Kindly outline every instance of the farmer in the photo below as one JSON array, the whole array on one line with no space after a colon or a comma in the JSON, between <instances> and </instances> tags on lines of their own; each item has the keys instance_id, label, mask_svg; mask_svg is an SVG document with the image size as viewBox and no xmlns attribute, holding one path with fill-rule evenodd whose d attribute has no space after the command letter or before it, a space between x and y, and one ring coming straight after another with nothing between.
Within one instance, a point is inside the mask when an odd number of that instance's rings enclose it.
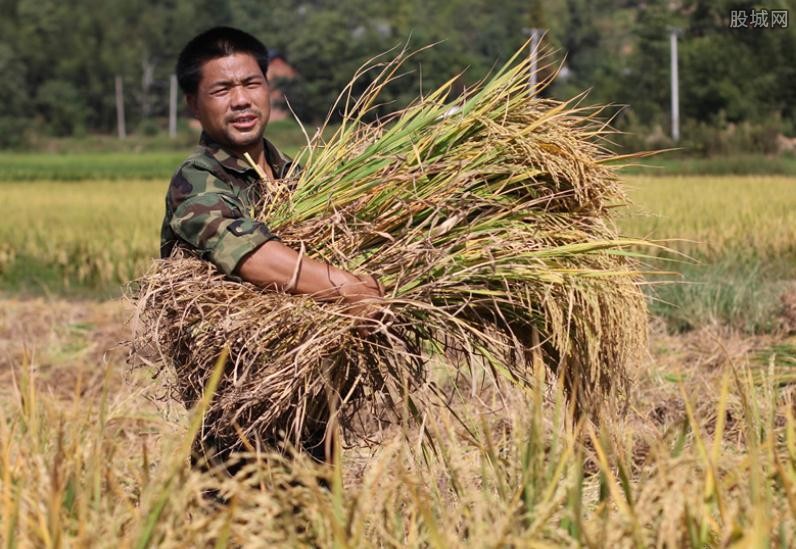
<instances>
[{"instance_id":1,"label":"farmer","mask_svg":"<svg viewBox=\"0 0 796 549\"><path fill-rule=\"evenodd\" d=\"M266 47L253 36L234 28L215 27L194 37L180 53L176 69L178 81L190 110L203 126L199 146L178 168L167 191L161 237L161 258L168 258L176 246L196 251L230 278L267 288L312 296L322 301L341 301L350 304L352 314L365 318L375 316L383 290L373 277L355 275L333 266L307 257L280 242L264 223L251 217L264 191L258 173L244 158L246 152L270 179L282 179L292 164L264 135L270 112L270 87L267 79L268 53ZM325 425L322 419L318 427L320 434L305 442L305 449L319 461L324 455ZM202 450L208 460L224 460L228 455L223 448L213 448L213 441L205 438Z\"/></svg>"}]
</instances>

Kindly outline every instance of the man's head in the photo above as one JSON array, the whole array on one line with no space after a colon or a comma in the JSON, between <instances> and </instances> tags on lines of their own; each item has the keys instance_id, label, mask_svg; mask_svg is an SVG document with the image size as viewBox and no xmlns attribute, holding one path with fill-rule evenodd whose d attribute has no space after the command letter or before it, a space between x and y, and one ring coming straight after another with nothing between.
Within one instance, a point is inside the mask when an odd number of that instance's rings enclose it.
<instances>
[{"instance_id":1,"label":"man's head","mask_svg":"<svg viewBox=\"0 0 796 549\"><path fill-rule=\"evenodd\" d=\"M245 151L253 146L259 146L270 114L270 91L266 76L268 64L268 49L256 38L240 30L227 27L216 27L200 34L190 41L181 52L176 69L179 85L185 94L190 109L200 121L205 132L218 143L235 151Z\"/></svg>"}]
</instances>

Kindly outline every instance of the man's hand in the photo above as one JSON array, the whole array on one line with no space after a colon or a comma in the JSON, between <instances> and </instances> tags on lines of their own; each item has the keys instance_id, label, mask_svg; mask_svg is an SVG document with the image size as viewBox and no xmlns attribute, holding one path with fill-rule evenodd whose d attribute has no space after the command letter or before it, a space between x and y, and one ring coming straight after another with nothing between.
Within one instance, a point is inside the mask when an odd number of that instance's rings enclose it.
<instances>
[{"instance_id":1,"label":"man's hand","mask_svg":"<svg viewBox=\"0 0 796 549\"><path fill-rule=\"evenodd\" d=\"M371 275L357 275L349 274L349 280L340 287L339 291L344 300L352 304L371 299L380 299L384 294L383 286Z\"/></svg>"},{"instance_id":2,"label":"man's hand","mask_svg":"<svg viewBox=\"0 0 796 549\"><path fill-rule=\"evenodd\" d=\"M352 316L360 317L360 323L357 329L361 337L365 337L378 329L379 325L384 323L386 318L390 313L384 306L384 289L380 282L372 275L349 275L353 277L350 282L340 287L339 291L345 302L349 304L348 311Z\"/></svg>"},{"instance_id":3,"label":"man's hand","mask_svg":"<svg viewBox=\"0 0 796 549\"><path fill-rule=\"evenodd\" d=\"M262 287L285 290L291 293L309 295L319 301L332 302L341 300L349 306L346 312L361 319L358 330L362 338L379 328L390 313L383 305L384 288L372 275L356 275L303 255L280 242L274 240L265 243L242 262L237 271L241 278Z\"/></svg>"}]
</instances>

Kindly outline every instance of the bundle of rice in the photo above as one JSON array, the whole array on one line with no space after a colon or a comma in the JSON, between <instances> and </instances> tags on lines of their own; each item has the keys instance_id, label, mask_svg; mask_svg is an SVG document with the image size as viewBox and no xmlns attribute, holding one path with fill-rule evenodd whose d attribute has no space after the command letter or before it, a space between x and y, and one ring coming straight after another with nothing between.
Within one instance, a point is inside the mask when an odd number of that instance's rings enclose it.
<instances>
[{"instance_id":1,"label":"bundle of rice","mask_svg":"<svg viewBox=\"0 0 796 549\"><path fill-rule=\"evenodd\" d=\"M635 266L626 248L639 242L618 238L608 210L623 201L622 189L607 162L614 159L598 142L605 129L596 119L597 110L538 97L527 88L528 65L520 51L490 79L451 103L447 99L453 80L389 119L368 125L362 121L408 56L403 54L386 64L355 103L349 100L354 84L370 67L357 74L343 96L344 122L329 141L316 138L297 161L304 168L294 184L270 189L258 215L288 245L353 272L374 274L384 284L393 322L363 338L355 328L359 323L342 304L326 303L227 280L209 264L185 253L160 262L139 283L136 297L141 322L140 343L152 342L175 371L177 389L188 406L199 399L222 348L229 347L229 358L202 432L231 448L290 438L294 443L315 436L334 405L344 426L364 403L371 409L418 416L434 398L445 398L444 386L429 382L429 361L458 373L510 379L512 383L530 383L528 358L542 360L562 377L573 399L588 408L621 391L626 369L645 342L646 309Z\"/></svg>"}]
</instances>

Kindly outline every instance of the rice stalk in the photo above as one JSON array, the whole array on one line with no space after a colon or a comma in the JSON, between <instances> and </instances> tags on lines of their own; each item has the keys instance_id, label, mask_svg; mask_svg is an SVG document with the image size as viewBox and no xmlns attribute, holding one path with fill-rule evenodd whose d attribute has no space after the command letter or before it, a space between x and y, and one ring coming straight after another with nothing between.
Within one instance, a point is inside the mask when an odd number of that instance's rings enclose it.
<instances>
[{"instance_id":1,"label":"rice stalk","mask_svg":"<svg viewBox=\"0 0 796 549\"><path fill-rule=\"evenodd\" d=\"M527 86L528 65L519 52L490 78L458 98L450 99L452 80L400 112L374 123L363 122L381 92L411 55L401 51L393 60L364 67L357 74L380 70L360 98L351 99L355 79L341 95L346 116L337 133L325 143L317 136L297 161L305 165L292 181L267 194L257 214L289 245L350 271L375 275L387 288L386 304L395 320L364 339L353 328L364 320L352 317L341 303L321 304L306 296L294 296L228 280L190 252L178 250L172 258L159 262L138 283L134 294L141 323L136 348L151 346L177 370L176 392L189 407L199 400L220 349L229 345L229 359L204 423L202 436L225 448L258 447L319 439L334 409L347 435L365 440L396 418L421 418L432 406L447 402L454 376L487 376L528 387L533 383L532 357L540 357L561 379L578 410L596 411L624 395L627 370L646 342L646 309L636 265L628 248L642 242L618 236L610 211L625 199L600 138L608 132L594 109L532 95Z\"/></svg>"}]
</instances>

